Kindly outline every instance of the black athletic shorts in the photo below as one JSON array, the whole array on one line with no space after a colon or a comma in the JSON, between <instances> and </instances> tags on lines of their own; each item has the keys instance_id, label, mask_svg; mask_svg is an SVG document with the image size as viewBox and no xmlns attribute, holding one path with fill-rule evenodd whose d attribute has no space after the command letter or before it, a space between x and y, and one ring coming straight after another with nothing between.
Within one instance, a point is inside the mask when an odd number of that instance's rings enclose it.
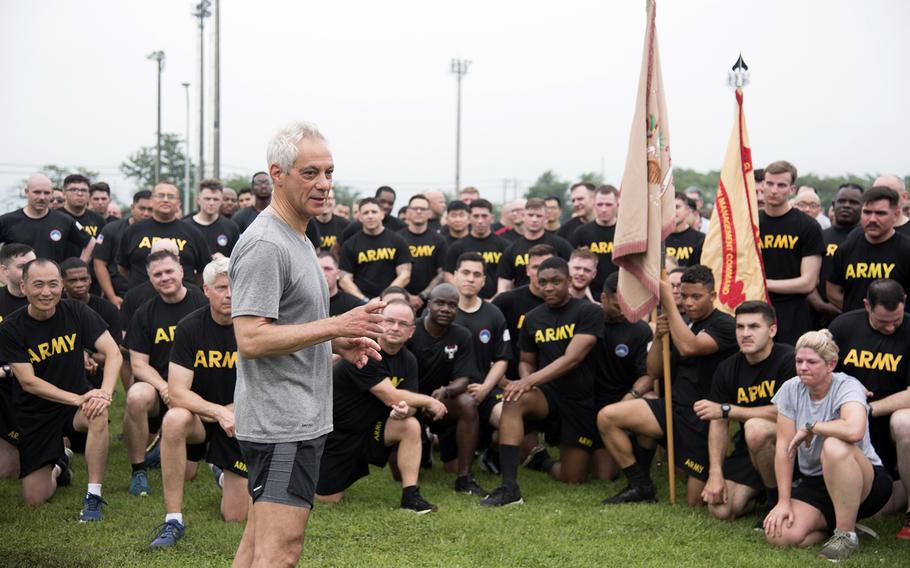
<instances>
[{"instance_id":1,"label":"black athletic shorts","mask_svg":"<svg viewBox=\"0 0 910 568\"><path fill-rule=\"evenodd\" d=\"M13 445L18 445L21 437L21 432L16 423L11 406L8 401L0 396L0 438L8 442Z\"/></svg>"},{"instance_id":2,"label":"black athletic shorts","mask_svg":"<svg viewBox=\"0 0 910 568\"><path fill-rule=\"evenodd\" d=\"M829 531L836 527L835 510L825 484L823 476L803 476L798 485L792 489L791 498L800 500L820 510L825 517ZM874 466L874 477L872 487L868 496L860 505L857 515L857 520L870 517L878 513L889 500L892 493L893 483L885 468L881 466Z\"/></svg>"},{"instance_id":3,"label":"black athletic shorts","mask_svg":"<svg viewBox=\"0 0 910 568\"><path fill-rule=\"evenodd\" d=\"M733 438L734 451L725 458L723 465L723 474L725 479L754 489L758 492L764 491L764 485L761 476L752 463L750 454L746 443L743 429L739 429Z\"/></svg>"},{"instance_id":4,"label":"black athletic shorts","mask_svg":"<svg viewBox=\"0 0 910 568\"><path fill-rule=\"evenodd\" d=\"M228 437L218 423L212 423L204 422L208 446L205 455L205 461L247 479L248 469L241 453L240 446L236 438Z\"/></svg>"},{"instance_id":5,"label":"black athletic shorts","mask_svg":"<svg viewBox=\"0 0 910 568\"><path fill-rule=\"evenodd\" d=\"M550 434L556 434L550 426L558 426L558 443L592 451L603 446L596 424L597 409L595 408L593 399L583 400L570 399L558 395L550 385L544 384L537 388L545 395L549 410L547 421L549 425L547 431L548 441L554 439Z\"/></svg>"},{"instance_id":6,"label":"black athletic shorts","mask_svg":"<svg viewBox=\"0 0 910 568\"><path fill-rule=\"evenodd\" d=\"M674 445L676 466L690 476L703 481L707 480L709 471L708 438L709 422L700 419L691 407L673 404ZM654 415L664 435L660 440L662 444L666 445L666 429L665 398L645 399Z\"/></svg>"},{"instance_id":7,"label":"black athletic shorts","mask_svg":"<svg viewBox=\"0 0 910 568\"><path fill-rule=\"evenodd\" d=\"M370 464L384 468L390 454L398 445L387 447L385 443L384 432L386 424L390 418L386 417L378 421L367 431L350 432L336 431L332 432L326 441L319 469L320 474L315 492L321 495L329 495L343 491L355 483L359 479L368 475Z\"/></svg>"},{"instance_id":8,"label":"black athletic shorts","mask_svg":"<svg viewBox=\"0 0 910 568\"><path fill-rule=\"evenodd\" d=\"M886 470L893 480L899 480L900 476L897 464L897 459L896 446L891 436L890 427L890 415L886 416L870 417L868 421L869 427L870 440L876 453L880 458Z\"/></svg>"},{"instance_id":9,"label":"black athletic shorts","mask_svg":"<svg viewBox=\"0 0 910 568\"><path fill-rule=\"evenodd\" d=\"M17 416L17 420L21 427L21 433L19 446L20 479L50 464L54 464L64 453L63 437L85 437L85 434L76 432L73 426L73 421L77 408L69 406L60 405L58 408L46 413L22 415Z\"/></svg>"},{"instance_id":10,"label":"black athletic shorts","mask_svg":"<svg viewBox=\"0 0 910 568\"><path fill-rule=\"evenodd\" d=\"M249 471L248 482L249 492L254 503L259 500L291 506L311 509L313 505L313 497L319 475L320 461L328 434L313 439L295 442L273 443L275 444L239 441L242 454Z\"/></svg>"},{"instance_id":11,"label":"black athletic shorts","mask_svg":"<svg viewBox=\"0 0 910 568\"><path fill-rule=\"evenodd\" d=\"M168 407L161 397L159 393L156 393L156 395L158 406L158 416L152 416L151 413L147 416L147 422L150 433L158 433L160 432L164 416L168 409ZM198 461L197 459L192 461Z\"/></svg>"},{"instance_id":12,"label":"black athletic shorts","mask_svg":"<svg viewBox=\"0 0 910 568\"><path fill-rule=\"evenodd\" d=\"M502 389L498 387L494 387L487 396L478 406L478 412L482 429L484 425L489 425L491 415L495 406L501 402L502 402L504 397Z\"/></svg>"}]
</instances>

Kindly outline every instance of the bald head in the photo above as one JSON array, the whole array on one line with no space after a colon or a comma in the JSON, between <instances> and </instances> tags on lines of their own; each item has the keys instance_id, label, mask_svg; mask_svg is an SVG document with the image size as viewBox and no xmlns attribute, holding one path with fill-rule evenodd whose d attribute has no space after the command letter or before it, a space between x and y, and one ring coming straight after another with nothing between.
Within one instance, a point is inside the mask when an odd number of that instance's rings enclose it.
<instances>
[{"instance_id":1,"label":"bald head","mask_svg":"<svg viewBox=\"0 0 910 568\"><path fill-rule=\"evenodd\" d=\"M459 297L457 289L452 284L446 283L442 283L433 288L429 296L430 300L440 299L449 300L455 299L456 303Z\"/></svg>"},{"instance_id":2,"label":"bald head","mask_svg":"<svg viewBox=\"0 0 910 568\"><path fill-rule=\"evenodd\" d=\"M160 251L168 251L174 254L179 256L179 249L176 241L172 239L165 238L157 240L153 243L150 249L149 255Z\"/></svg>"},{"instance_id":3,"label":"bald head","mask_svg":"<svg viewBox=\"0 0 910 568\"><path fill-rule=\"evenodd\" d=\"M439 218L444 215L446 208L446 204L444 195L441 191L435 190L430 190L423 193L423 194L429 202L430 208L435 217Z\"/></svg>"},{"instance_id":4,"label":"bald head","mask_svg":"<svg viewBox=\"0 0 910 568\"><path fill-rule=\"evenodd\" d=\"M882 186L891 188L903 197L907 192L903 179L896 175L892 174L886 174L878 177L871 186L874 187Z\"/></svg>"},{"instance_id":5,"label":"bald head","mask_svg":"<svg viewBox=\"0 0 910 568\"><path fill-rule=\"evenodd\" d=\"M33 216L43 216L46 212L51 202L53 191L53 186L51 181L46 175L40 174L34 174L28 178L25 189L25 193L27 200L27 207Z\"/></svg>"},{"instance_id":6,"label":"bald head","mask_svg":"<svg viewBox=\"0 0 910 568\"><path fill-rule=\"evenodd\" d=\"M33 174L27 179L26 190L27 191L33 188L44 187L42 188L52 189L53 185L49 177L43 174Z\"/></svg>"}]
</instances>

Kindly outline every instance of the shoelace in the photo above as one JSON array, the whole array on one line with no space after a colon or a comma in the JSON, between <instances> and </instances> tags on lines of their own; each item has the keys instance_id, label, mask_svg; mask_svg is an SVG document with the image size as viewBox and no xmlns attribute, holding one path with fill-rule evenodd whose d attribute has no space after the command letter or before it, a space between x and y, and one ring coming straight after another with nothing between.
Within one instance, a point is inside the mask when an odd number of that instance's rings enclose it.
<instances>
[{"instance_id":1,"label":"shoelace","mask_svg":"<svg viewBox=\"0 0 910 568\"><path fill-rule=\"evenodd\" d=\"M102 504L107 506L107 502L99 496L92 494L86 495L86 501L85 506L86 510L91 512L95 512L100 510Z\"/></svg>"},{"instance_id":2,"label":"shoelace","mask_svg":"<svg viewBox=\"0 0 910 568\"><path fill-rule=\"evenodd\" d=\"M169 522L164 522L153 529L153 533L155 536L154 540L165 537L170 538L177 539L178 530L177 523L173 521Z\"/></svg>"}]
</instances>

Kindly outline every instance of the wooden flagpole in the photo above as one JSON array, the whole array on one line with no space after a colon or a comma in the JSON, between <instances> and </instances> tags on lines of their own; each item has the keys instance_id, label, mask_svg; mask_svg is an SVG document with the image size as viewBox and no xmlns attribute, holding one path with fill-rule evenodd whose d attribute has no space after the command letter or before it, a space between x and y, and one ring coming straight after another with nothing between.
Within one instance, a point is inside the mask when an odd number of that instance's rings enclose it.
<instances>
[{"instance_id":1,"label":"wooden flagpole","mask_svg":"<svg viewBox=\"0 0 910 568\"><path fill-rule=\"evenodd\" d=\"M670 344L670 336L669 332L662 337L663 374L664 382L664 392L666 431L666 443L668 469L669 501L671 505L676 505L675 484L675 465L674 434L672 408L671 381ZM667 282L667 272L664 264L662 265L661 272L661 282Z\"/></svg>"}]
</instances>

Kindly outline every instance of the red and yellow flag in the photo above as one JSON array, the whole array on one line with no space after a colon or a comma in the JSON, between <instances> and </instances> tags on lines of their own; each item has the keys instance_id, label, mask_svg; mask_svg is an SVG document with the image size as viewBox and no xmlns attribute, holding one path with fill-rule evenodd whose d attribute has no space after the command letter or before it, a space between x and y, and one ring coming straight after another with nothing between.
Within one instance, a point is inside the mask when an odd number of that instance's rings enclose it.
<instances>
[{"instance_id":1,"label":"red and yellow flag","mask_svg":"<svg viewBox=\"0 0 910 568\"><path fill-rule=\"evenodd\" d=\"M741 89L736 89L736 117L730 137L717 191L714 210L703 246L701 262L712 269L715 278L716 304L717 308L732 314L737 306L747 300L758 300L769 301L761 253L757 202L750 144L743 109L743 94Z\"/></svg>"},{"instance_id":2,"label":"red and yellow flag","mask_svg":"<svg viewBox=\"0 0 910 568\"><path fill-rule=\"evenodd\" d=\"M659 296L659 283L662 264L663 240L673 231L675 202L669 139L669 130L656 31L656 6L653 0L647 1L647 21L640 77L626 163L621 185L621 198L614 241L613 261L619 268L618 296L624 313L630 321L638 321L656 306Z\"/></svg>"}]
</instances>

